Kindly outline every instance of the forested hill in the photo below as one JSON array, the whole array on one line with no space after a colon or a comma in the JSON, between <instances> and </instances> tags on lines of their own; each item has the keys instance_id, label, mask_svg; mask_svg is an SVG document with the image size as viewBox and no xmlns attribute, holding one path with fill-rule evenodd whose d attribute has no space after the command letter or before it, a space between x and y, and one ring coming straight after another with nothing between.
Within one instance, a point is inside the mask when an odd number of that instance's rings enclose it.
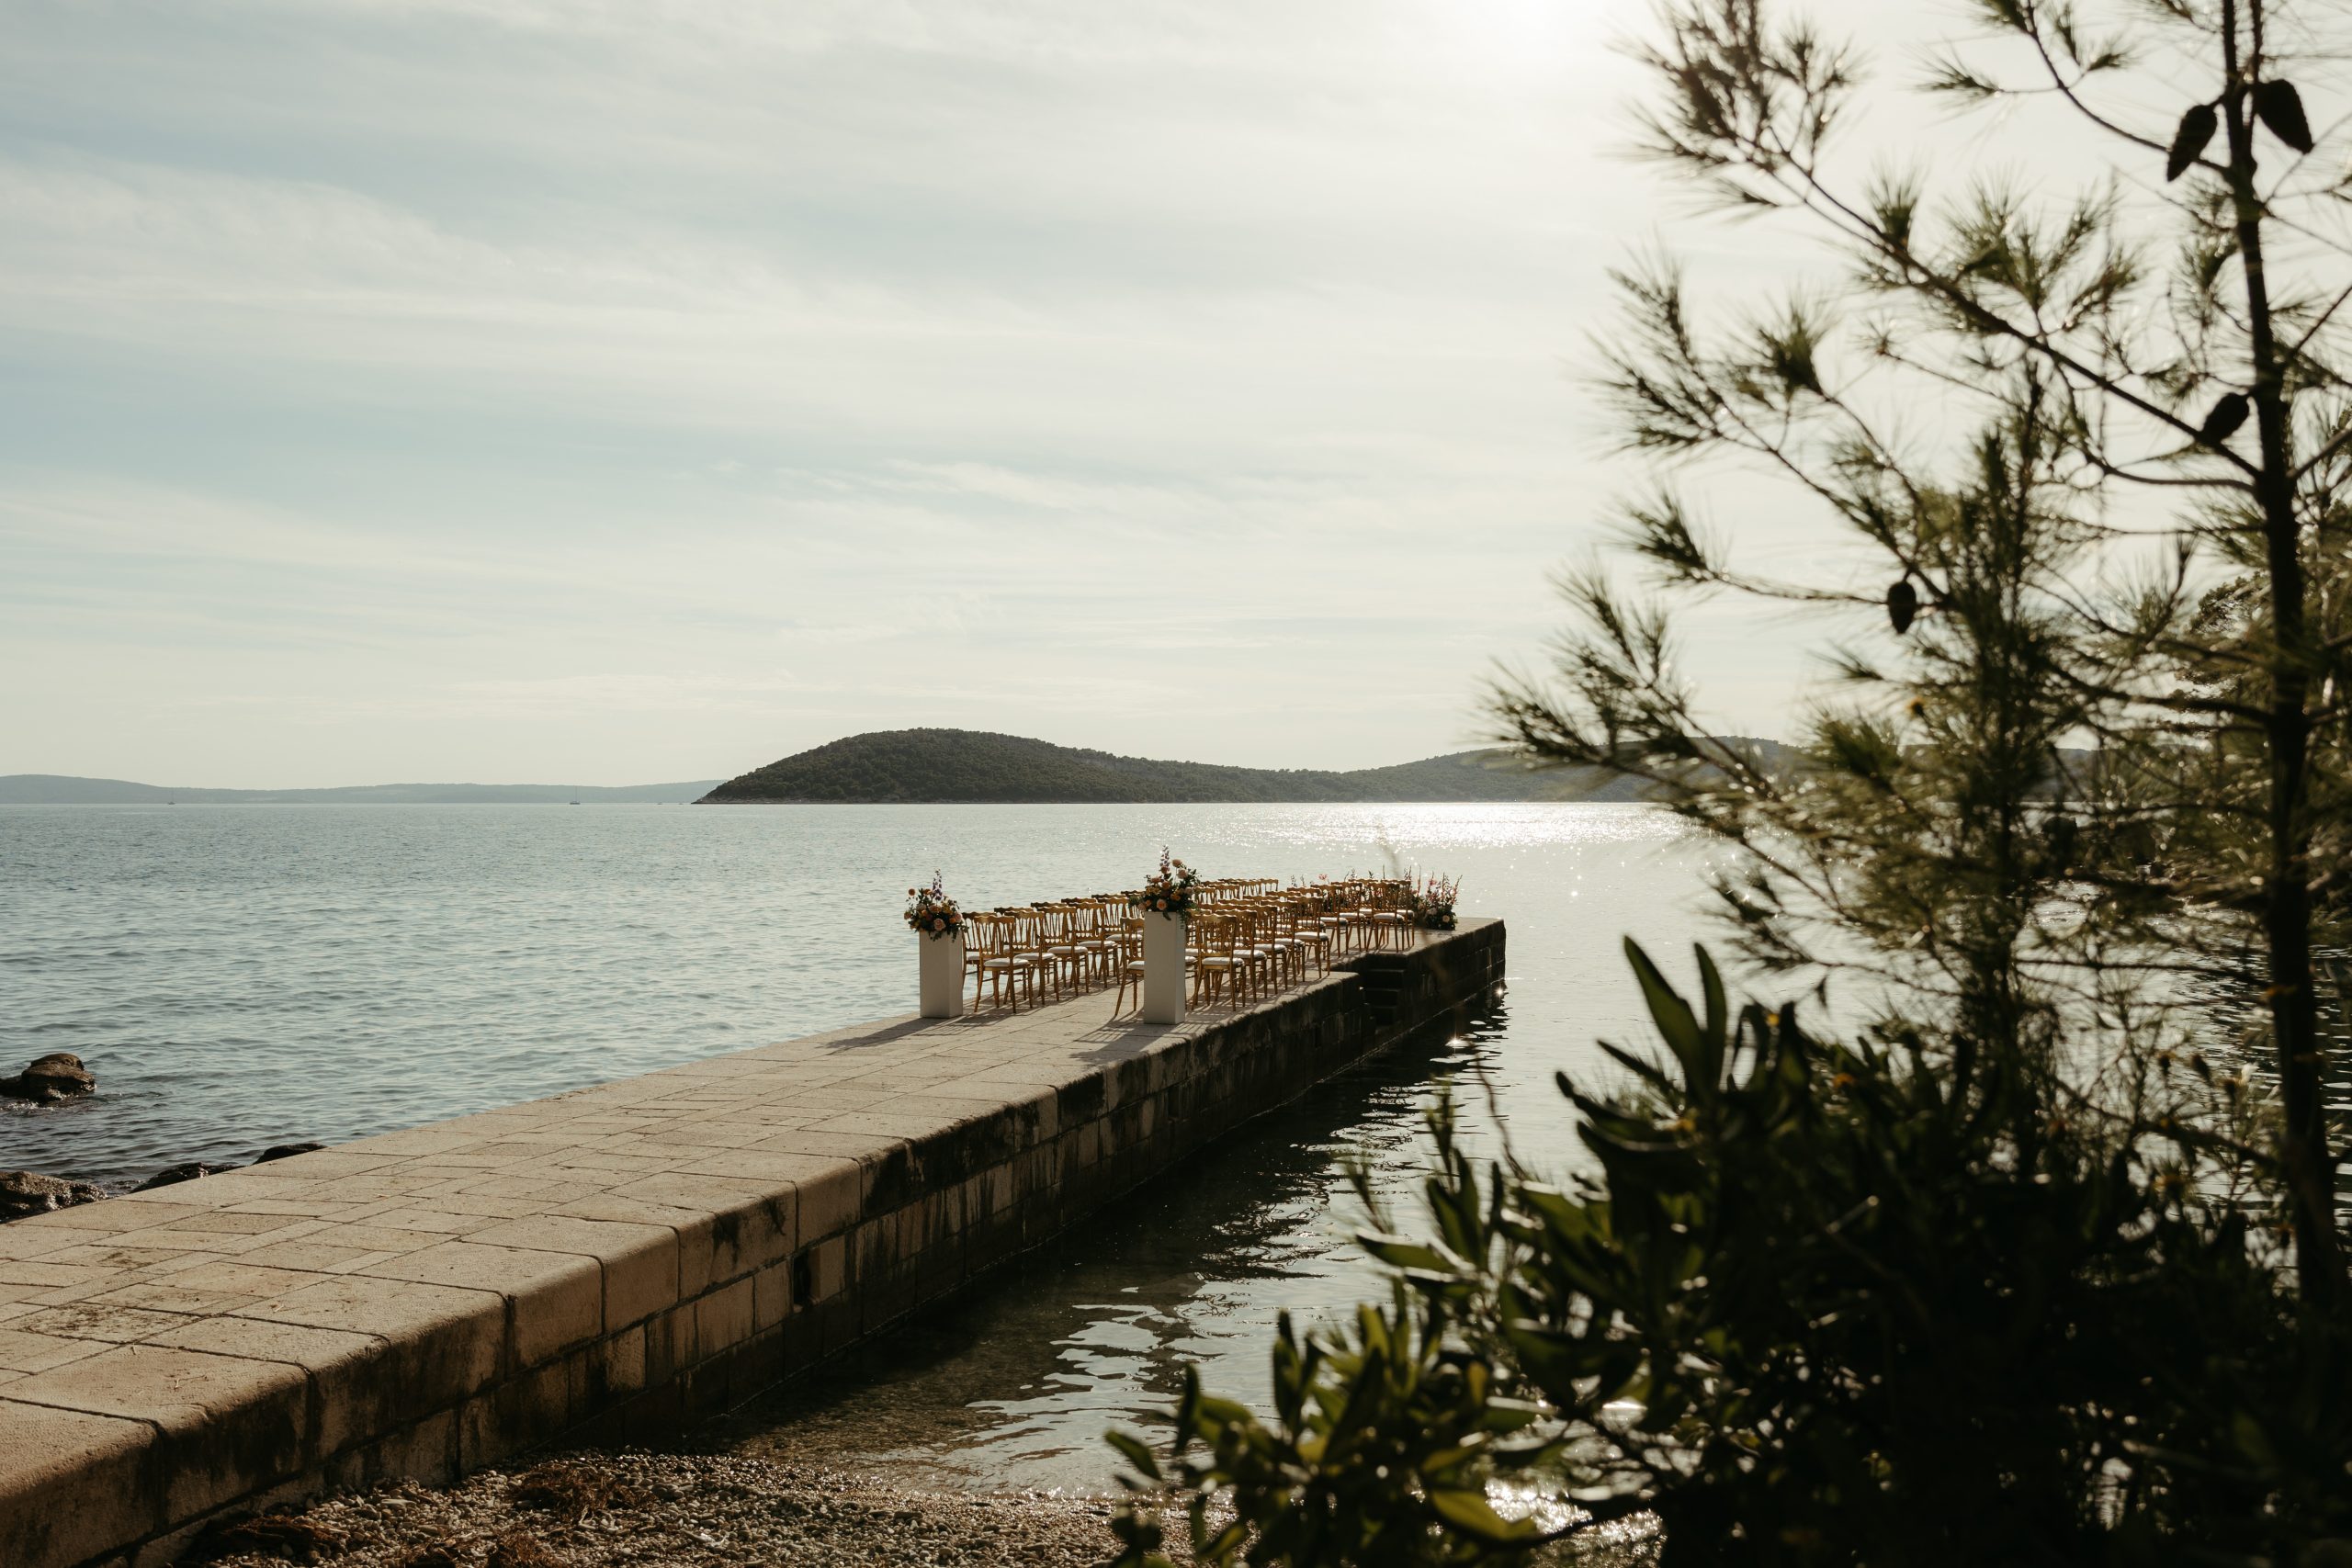
<instances>
[{"instance_id":1,"label":"forested hill","mask_svg":"<svg viewBox=\"0 0 2352 1568\"><path fill-rule=\"evenodd\" d=\"M711 791L701 803L1136 803L1413 802L1635 799L1637 792L1623 781L1586 778L1573 772L1531 771L1494 750L1460 752L1388 767L1344 772L1256 769L1123 757L1012 736L950 729L913 729L864 734L829 743L737 777Z\"/></svg>"}]
</instances>

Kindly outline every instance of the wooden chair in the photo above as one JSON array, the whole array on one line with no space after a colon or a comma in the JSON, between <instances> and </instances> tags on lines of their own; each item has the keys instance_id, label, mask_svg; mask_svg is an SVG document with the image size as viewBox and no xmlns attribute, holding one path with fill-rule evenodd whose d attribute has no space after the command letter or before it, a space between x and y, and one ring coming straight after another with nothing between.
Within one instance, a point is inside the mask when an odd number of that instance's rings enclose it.
<instances>
[{"instance_id":1,"label":"wooden chair","mask_svg":"<svg viewBox=\"0 0 2352 1568\"><path fill-rule=\"evenodd\" d=\"M1043 961L1043 969L1050 976L1057 1000L1062 998L1066 983L1074 991L1082 987L1083 953L1071 935L1072 908L1064 902L1040 905L1035 911L1035 934L1037 953Z\"/></svg>"},{"instance_id":2,"label":"wooden chair","mask_svg":"<svg viewBox=\"0 0 2352 1568\"><path fill-rule=\"evenodd\" d=\"M1249 961L1246 949L1238 948L1239 921L1230 915L1195 914L1192 922L1197 948L1193 961L1193 1005L1201 1006L1223 998L1238 1008L1240 989L1246 984Z\"/></svg>"},{"instance_id":3,"label":"wooden chair","mask_svg":"<svg viewBox=\"0 0 2352 1568\"><path fill-rule=\"evenodd\" d=\"M1056 1000L1061 999L1060 971L1050 951L1045 911L1034 906L1016 906L1012 912L1014 924L1014 954L1029 971L1033 1003L1041 1003L1043 981L1052 979Z\"/></svg>"},{"instance_id":4,"label":"wooden chair","mask_svg":"<svg viewBox=\"0 0 2352 1568\"><path fill-rule=\"evenodd\" d=\"M1072 905L1072 922L1068 933L1069 942L1078 949L1080 972L1086 986L1110 984L1114 977L1112 962L1117 949L1112 938L1112 911L1106 903L1097 897Z\"/></svg>"},{"instance_id":5,"label":"wooden chair","mask_svg":"<svg viewBox=\"0 0 2352 1568\"><path fill-rule=\"evenodd\" d=\"M1412 946L1411 915L1401 907L1405 894L1405 884L1385 881L1375 886L1373 903L1370 907L1369 920L1376 946L1402 948Z\"/></svg>"},{"instance_id":6,"label":"wooden chair","mask_svg":"<svg viewBox=\"0 0 2352 1568\"><path fill-rule=\"evenodd\" d=\"M1038 998L1035 977L1042 960L1023 943L1021 919L1017 911L993 912L984 918L989 945L979 968L990 980L992 1000L1001 1005L1009 1003L1012 1012L1018 1013L1023 987L1028 987L1033 1007Z\"/></svg>"},{"instance_id":7,"label":"wooden chair","mask_svg":"<svg viewBox=\"0 0 2352 1568\"><path fill-rule=\"evenodd\" d=\"M1328 922L1317 912L1312 898L1297 898L1289 907L1290 934L1299 946L1301 953L1301 978L1305 980L1309 964L1317 976L1329 975L1333 936Z\"/></svg>"}]
</instances>

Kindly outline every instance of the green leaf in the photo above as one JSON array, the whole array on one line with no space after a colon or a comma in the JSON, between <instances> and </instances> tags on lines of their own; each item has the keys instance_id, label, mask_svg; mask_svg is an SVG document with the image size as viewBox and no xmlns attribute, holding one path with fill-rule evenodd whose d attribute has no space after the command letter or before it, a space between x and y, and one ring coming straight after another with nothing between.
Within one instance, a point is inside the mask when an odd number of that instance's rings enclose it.
<instances>
[{"instance_id":1,"label":"green leaf","mask_svg":"<svg viewBox=\"0 0 2352 1568\"><path fill-rule=\"evenodd\" d=\"M1222 1428L1236 1424L1249 1424L1252 1419L1246 1406L1230 1399L1204 1394L1194 1403L1193 1411L1196 1422L1204 1437L1212 1437Z\"/></svg>"},{"instance_id":2,"label":"green leaf","mask_svg":"<svg viewBox=\"0 0 2352 1568\"><path fill-rule=\"evenodd\" d=\"M1455 1262L1435 1248L1397 1236L1367 1232L1358 1234L1357 1242L1382 1262L1396 1269L1411 1270L1416 1269L1450 1277L1455 1271Z\"/></svg>"},{"instance_id":3,"label":"green leaf","mask_svg":"<svg viewBox=\"0 0 2352 1568\"><path fill-rule=\"evenodd\" d=\"M1703 1055L1698 1021L1686 1001L1677 993L1638 943L1629 937L1624 942L1624 950L1645 996L1652 1018L1667 1043L1684 1068L1687 1085L1695 1089L1701 1086Z\"/></svg>"},{"instance_id":4,"label":"green leaf","mask_svg":"<svg viewBox=\"0 0 2352 1568\"><path fill-rule=\"evenodd\" d=\"M1148 1445L1131 1434L1114 1429L1105 1434L1105 1440L1140 1473L1155 1483L1161 1482L1163 1478L1154 1455Z\"/></svg>"},{"instance_id":5,"label":"green leaf","mask_svg":"<svg viewBox=\"0 0 2352 1568\"><path fill-rule=\"evenodd\" d=\"M1705 1013L1704 1032L1710 1041L1720 1041L1728 1037L1729 1019L1725 991L1719 971L1703 944L1694 943L1693 950L1701 976Z\"/></svg>"},{"instance_id":6,"label":"green leaf","mask_svg":"<svg viewBox=\"0 0 2352 1568\"><path fill-rule=\"evenodd\" d=\"M1601 1051L1644 1080L1671 1096L1679 1096L1680 1087L1672 1077L1657 1066L1607 1042L1595 1042ZM1575 1091L1567 1089L1570 1099L1575 1099Z\"/></svg>"},{"instance_id":7,"label":"green leaf","mask_svg":"<svg viewBox=\"0 0 2352 1568\"><path fill-rule=\"evenodd\" d=\"M1504 1543L1530 1539L1538 1529L1531 1520L1505 1521L1492 1507L1482 1490L1432 1490L1428 1495L1430 1506L1448 1525L1490 1542Z\"/></svg>"},{"instance_id":8,"label":"green leaf","mask_svg":"<svg viewBox=\"0 0 2352 1568\"><path fill-rule=\"evenodd\" d=\"M1530 1402L1504 1397L1491 1397L1484 1403L1481 1425L1490 1430L1500 1432L1517 1431L1541 1419L1544 1414L1543 1407Z\"/></svg>"}]
</instances>

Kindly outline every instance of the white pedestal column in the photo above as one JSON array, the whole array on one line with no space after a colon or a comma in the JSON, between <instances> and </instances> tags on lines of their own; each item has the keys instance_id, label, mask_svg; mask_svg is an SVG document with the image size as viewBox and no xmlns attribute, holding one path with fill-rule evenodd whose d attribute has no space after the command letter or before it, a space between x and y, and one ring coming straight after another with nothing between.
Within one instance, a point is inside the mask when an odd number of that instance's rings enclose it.
<instances>
[{"instance_id":1,"label":"white pedestal column","mask_svg":"<svg viewBox=\"0 0 2352 1568\"><path fill-rule=\"evenodd\" d=\"M1174 1024L1183 1021L1186 1003L1184 949L1186 923L1182 916L1147 912L1143 918L1144 981L1141 1017L1148 1023Z\"/></svg>"},{"instance_id":2,"label":"white pedestal column","mask_svg":"<svg viewBox=\"0 0 2352 1568\"><path fill-rule=\"evenodd\" d=\"M936 936L918 935L917 942L920 952L920 1014L925 1018L952 1018L963 1015L962 984L965 974L966 944L963 935Z\"/></svg>"}]
</instances>

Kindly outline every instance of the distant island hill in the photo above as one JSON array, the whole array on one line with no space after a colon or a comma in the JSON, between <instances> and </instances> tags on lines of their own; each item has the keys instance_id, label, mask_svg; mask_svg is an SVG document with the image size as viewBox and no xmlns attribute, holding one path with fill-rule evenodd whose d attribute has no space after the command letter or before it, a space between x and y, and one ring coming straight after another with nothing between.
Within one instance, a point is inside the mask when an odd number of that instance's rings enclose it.
<instances>
[{"instance_id":1,"label":"distant island hill","mask_svg":"<svg viewBox=\"0 0 2352 1568\"><path fill-rule=\"evenodd\" d=\"M1537 768L1503 748L1466 750L1390 766L1342 772L1261 769L1125 757L1014 736L955 729L925 728L868 733L837 740L740 775L710 790L699 804L922 804L1405 803L1640 800L1639 783L1593 770Z\"/></svg>"},{"instance_id":2,"label":"distant island hill","mask_svg":"<svg viewBox=\"0 0 2352 1568\"><path fill-rule=\"evenodd\" d=\"M0 775L0 805L329 805L690 803L705 795L718 780L627 786L538 784L403 784L309 789L267 790L164 786L118 780L41 774Z\"/></svg>"},{"instance_id":3,"label":"distant island hill","mask_svg":"<svg viewBox=\"0 0 2352 1568\"><path fill-rule=\"evenodd\" d=\"M0 805L831 804L1170 804L1638 801L1638 783L1589 770L1536 768L1500 747L1468 750L1390 766L1341 772L1250 768L1125 757L1013 736L939 728L864 733L814 748L729 779L624 786L537 784L409 784L280 790L161 786L127 781L42 774L0 775ZM1776 742L1751 740L1748 744L1778 752Z\"/></svg>"}]
</instances>

